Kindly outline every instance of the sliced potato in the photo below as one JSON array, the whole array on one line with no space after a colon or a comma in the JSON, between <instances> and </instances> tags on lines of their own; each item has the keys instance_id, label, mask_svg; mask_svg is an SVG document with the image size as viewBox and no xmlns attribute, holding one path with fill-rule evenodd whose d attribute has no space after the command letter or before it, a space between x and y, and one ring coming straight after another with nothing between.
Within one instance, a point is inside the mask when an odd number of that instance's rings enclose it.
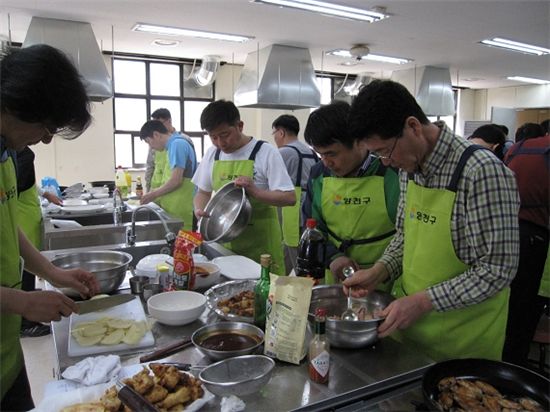
<instances>
[{"instance_id":1,"label":"sliced potato","mask_svg":"<svg viewBox=\"0 0 550 412\"><path fill-rule=\"evenodd\" d=\"M88 336L90 337L82 336L81 334L77 333L78 334L73 334L74 337L80 346L85 346L83 347L92 346L96 344L97 344L103 339L104 335Z\"/></svg>"},{"instance_id":2,"label":"sliced potato","mask_svg":"<svg viewBox=\"0 0 550 412\"><path fill-rule=\"evenodd\" d=\"M141 341L147 330L146 326L145 326L144 322L134 322L127 331L123 339L123 342L130 345L134 345Z\"/></svg>"},{"instance_id":3,"label":"sliced potato","mask_svg":"<svg viewBox=\"0 0 550 412\"><path fill-rule=\"evenodd\" d=\"M106 323L109 328L114 329L127 329L131 327L135 322L136 321L126 319L114 318L110 318Z\"/></svg>"},{"instance_id":4,"label":"sliced potato","mask_svg":"<svg viewBox=\"0 0 550 412\"><path fill-rule=\"evenodd\" d=\"M87 337L92 336L103 335L107 332L107 328L101 324L99 323L93 323L91 324L86 326L79 329L82 336L86 336Z\"/></svg>"},{"instance_id":5,"label":"sliced potato","mask_svg":"<svg viewBox=\"0 0 550 412\"><path fill-rule=\"evenodd\" d=\"M117 329L112 332L104 336L100 343L103 345L113 345L117 344L121 342L125 334L125 333L124 329Z\"/></svg>"},{"instance_id":6,"label":"sliced potato","mask_svg":"<svg viewBox=\"0 0 550 412\"><path fill-rule=\"evenodd\" d=\"M109 295L107 294L98 294L100 295L96 295L90 298L90 300L99 299L109 297Z\"/></svg>"}]
</instances>

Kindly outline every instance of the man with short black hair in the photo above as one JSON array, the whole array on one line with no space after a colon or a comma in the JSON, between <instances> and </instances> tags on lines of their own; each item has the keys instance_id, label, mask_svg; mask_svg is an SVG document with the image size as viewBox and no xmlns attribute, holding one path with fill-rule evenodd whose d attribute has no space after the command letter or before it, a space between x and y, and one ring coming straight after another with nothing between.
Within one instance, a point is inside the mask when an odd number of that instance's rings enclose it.
<instances>
[{"instance_id":1,"label":"man with short black hair","mask_svg":"<svg viewBox=\"0 0 550 412\"><path fill-rule=\"evenodd\" d=\"M209 135L213 144L204 157L193 178L198 190L194 198L195 213L198 219L207 215L204 210L214 191L218 190L227 183L232 182L244 188L252 204L252 220L242 234L226 246L237 254L246 256L259 263L261 254L271 254L274 264L271 272L281 275L285 274L281 229L277 216L276 207L295 205L296 199L293 185L277 149L263 141L243 134L243 125L237 108L231 101L219 100L209 104L201 114L201 126Z\"/></svg>"},{"instance_id":2,"label":"man with short black hair","mask_svg":"<svg viewBox=\"0 0 550 412\"><path fill-rule=\"evenodd\" d=\"M272 122L272 135L285 164L288 173L293 181L297 200L295 205L280 208L283 239L285 246L285 260L286 274L290 273L296 264L297 254L297 248L304 223L301 218L301 207L304 198L311 169L319 160L317 154L306 144L298 140L298 135L300 128L298 120L295 116L286 114L280 116Z\"/></svg>"},{"instance_id":3,"label":"man with short black hair","mask_svg":"<svg viewBox=\"0 0 550 412\"><path fill-rule=\"evenodd\" d=\"M160 120L150 120L143 125L140 134L140 139L147 142L156 153L166 157L166 161L155 165L155 174L160 173L159 182L160 186L142 196L140 203L145 204L155 201L160 206L171 216L182 219L184 229L193 230L193 207L192 202L194 190L194 186L190 180L197 166L195 154L190 145L179 133L169 131Z\"/></svg>"},{"instance_id":4,"label":"man with short black hair","mask_svg":"<svg viewBox=\"0 0 550 412\"><path fill-rule=\"evenodd\" d=\"M365 142L369 151L379 157L383 163L400 169L401 192L396 225L397 232L382 256L372 268L356 272L354 276L344 281L345 291L357 296L365 296L386 279L394 280L393 293L397 299L379 314L385 319L378 329L380 338L396 332L409 348L420 351L437 361L455 358L483 358L501 360L508 309L509 286L517 270L519 245L518 226L519 195L513 173L490 152L457 136L442 122L431 123L413 97L403 85L389 80L376 80L361 89L352 105L349 119L350 133Z\"/></svg>"},{"instance_id":5,"label":"man with short black hair","mask_svg":"<svg viewBox=\"0 0 550 412\"><path fill-rule=\"evenodd\" d=\"M20 49L10 49L2 58L0 64L0 282L0 385L1 397L0 410L28 410L34 407L29 383L24 364L23 353L19 340L21 317L38 322L56 321L79 310L74 301L60 292L48 291L25 292L21 290L21 273L23 268L56 286L74 288L84 297L93 296L100 288L93 274L81 269L66 270L53 265L33 246L18 227L17 186L14 155L28 146L40 143L49 144L55 134L73 140L82 133L91 122L90 105L82 80L76 68L61 51L46 45L36 45Z\"/></svg>"}]
</instances>

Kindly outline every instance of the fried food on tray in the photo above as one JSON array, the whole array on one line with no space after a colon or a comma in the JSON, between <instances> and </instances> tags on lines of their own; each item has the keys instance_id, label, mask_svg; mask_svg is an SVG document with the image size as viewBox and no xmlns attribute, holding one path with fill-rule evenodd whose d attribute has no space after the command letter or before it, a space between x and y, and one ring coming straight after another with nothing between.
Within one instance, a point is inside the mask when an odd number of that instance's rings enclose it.
<instances>
[{"instance_id":1,"label":"fried food on tray","mask_svg":"<svg viewBox=\"0 0 550 412\"><path fill-rule=\"evenodd\" d=\"M516 399L502 394L494 387L488 383L480 380L472 380L461 378L447 377L439 380L438 387L440 394L437 402L443 411L463 410L475 412L480 411L500 412L509 411L543 411L541 405L532 399L527 397Z\"/></svg>"},{"instance_id":2,"label":"fried food on tray","mask_svg":"<svg viewBox=\"0 0 550 412\"><path fill-rule=\"evenodd\" d=\"M247 317L254 317L254 292L249 290L243 291L232 297L227 299L222 300L218 302L218 308L222 310L226 314L230 313L235 315Z\"/></svg>"},{"instance_id":3,"label":"fried food on tray","mask_svg":"<svg viewBox=\"0 0 550 412\"><path fill-rule=\"evenodd\" d=\"M148 368L144 366L142 371L123 381L126 385L130 386L142 395L158 409L162 412L171 412L182 411L194 401L203 397L204 393L200 380L187 373L180 371L172 365L168 366L160 363L151 363ZM111 386L104 394L98 402L72 405L62 410L62 412L132 412L129 408L122 404L118 397L118 392L115 386Z\"/></svg>"}]
</instances>

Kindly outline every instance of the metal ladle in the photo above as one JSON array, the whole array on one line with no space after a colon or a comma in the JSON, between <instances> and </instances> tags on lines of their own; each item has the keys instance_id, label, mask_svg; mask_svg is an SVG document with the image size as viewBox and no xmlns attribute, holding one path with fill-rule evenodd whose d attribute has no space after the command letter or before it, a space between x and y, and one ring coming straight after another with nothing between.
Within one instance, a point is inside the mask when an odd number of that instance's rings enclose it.
<instances>
[{"instance_id":1,"label":"metal ladle","mask_svg":"<svg viewBox=\"0 0 550 412\"><path fill-rule=\"evenodd\" d=\"M354 312L352 308L351 287L349 287L348 295L347 300L347 309L343 312L341 316L341 320L353 321L357 321L359 319L358 315ZM343 275L347 278L352 277L355 271L352 266L348 266L343 269Z\"/></svg>"}]
</instances>

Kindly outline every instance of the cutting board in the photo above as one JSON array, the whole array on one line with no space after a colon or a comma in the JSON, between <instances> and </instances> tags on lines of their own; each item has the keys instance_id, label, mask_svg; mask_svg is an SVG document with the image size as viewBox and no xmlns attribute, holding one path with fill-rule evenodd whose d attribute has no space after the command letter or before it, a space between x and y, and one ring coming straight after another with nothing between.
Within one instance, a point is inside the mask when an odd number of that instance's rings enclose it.
<instances>
[{"instance_id":1,"label":"cutting board","mask_svg":"<svg viewBox=\"0 0 550 412\"><path fill-rule=\"evenodd\" d=\"M135 345L131 345L123 343L115 345L105 345L81 346L78 343L72 336L73 326L83 322L90 322L105 317L110 317L135 320L136 321L146 321L146 316L143 307L139 298L135 298L134 300L105 310L94 312L82 315L72 314L70 318L68 350L68 356L72 357L98 354L107 352L111 353L119 351L125 351L147 347L154 345L155 341L151 331L147 331L141 341Z\"/></svg>"},{"instance_id":2,"label":"cutting board","mask_svg":"<svg viewBox=\"0 0 550 412\"><path fill-rule=\"evenodd\" d=\"M228 256L223 256L212 259L212 262L219 266L221 273L228 278L233 280L256 279L260 278L261 267L258 263L244 256L236 255L232 255Z\"/></svg>"}]
</instances>

